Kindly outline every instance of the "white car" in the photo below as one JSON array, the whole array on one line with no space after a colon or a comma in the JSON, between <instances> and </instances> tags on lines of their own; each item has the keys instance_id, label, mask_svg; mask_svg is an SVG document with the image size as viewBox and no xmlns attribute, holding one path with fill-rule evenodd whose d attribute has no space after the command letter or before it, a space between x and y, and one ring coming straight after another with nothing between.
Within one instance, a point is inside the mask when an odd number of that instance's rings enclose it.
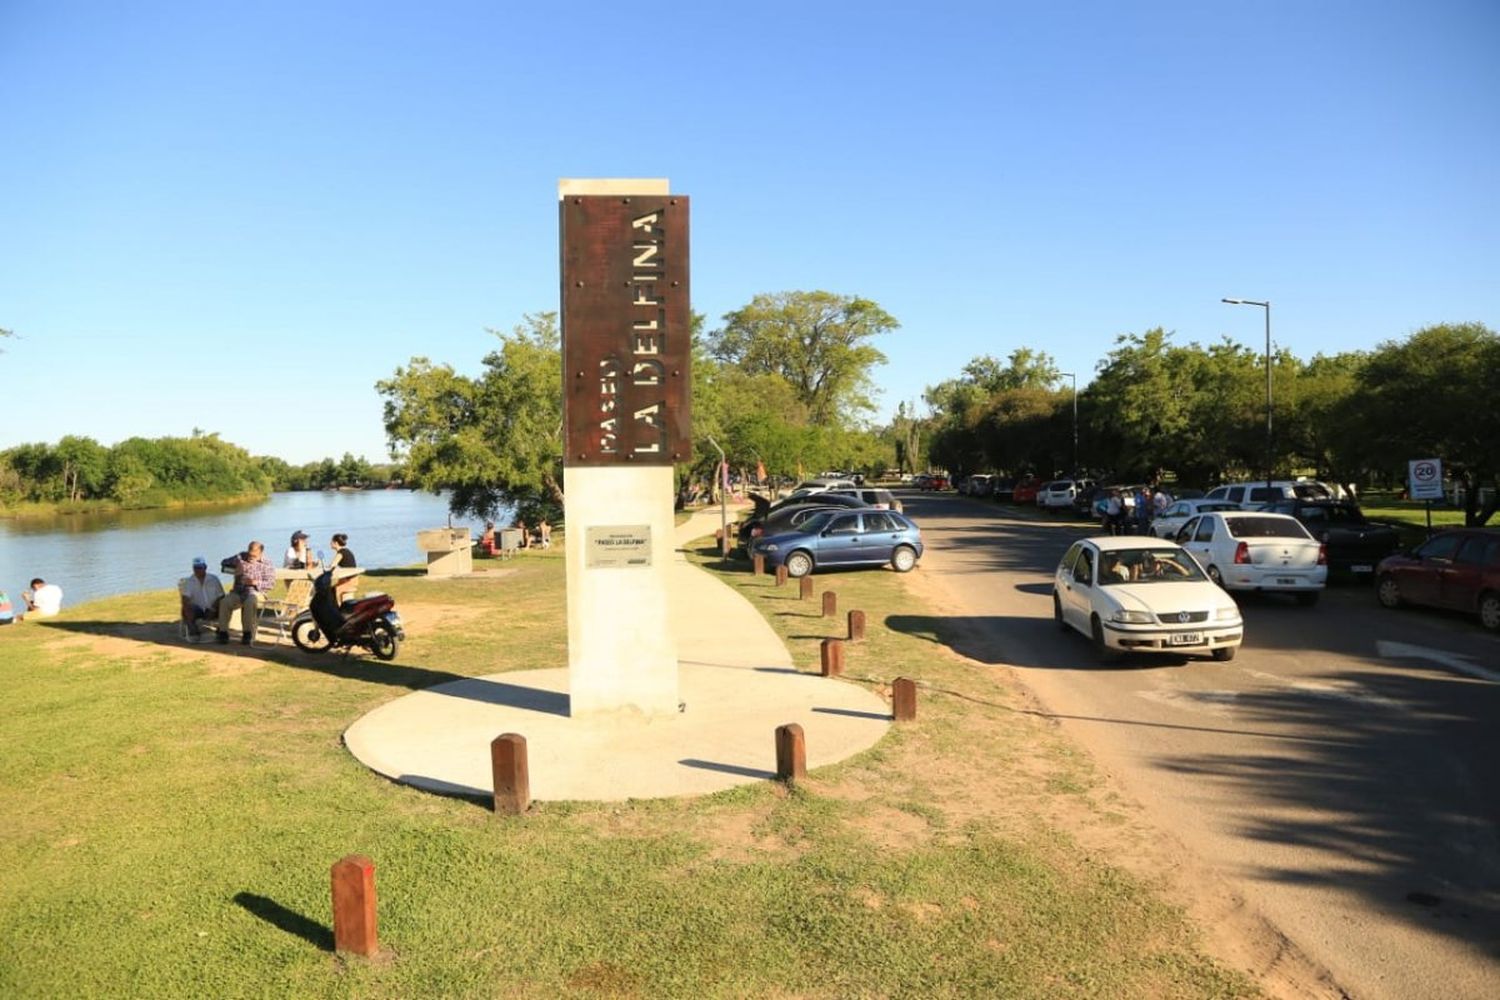
<instances>
[{"instance_id":1,"label":"white car","mask_svg":"<svg viewBox=\"0 0 1500 1000\"><path fill-rule=\"evenodd\" d=\"M1255 510L1264 504L1289 499L1333 499L1334 491L1325 484L1311 480L1284 480L1268 482L1261 481L1220 485L1209 491L1205 499L1229 502L1245 510Z\"/></svg>"},{"instance_id":2,"label":"white car","mask_svg":"<svg viewBox=\"0 0 1500 1000\"><path fill-rule=\"evenodd\" d=\"M1326 550L1299 521L1287 515L1257 512L1216 512L1200 514L1189 519L1177 535L1175 540L1195 558L1214 582L1230 591L1273 591L1293 594L1300 604L1315 605L1325 587L1327 576Z\"/></svg>"},{"instance_id":3,"label":"white car","mask_svg":"<svg viewBox=\"0 0 1500 1000\"><path fill-rule=\"evenodd\" d=\"M1200 654L1225 662L1233 658L1243 639L1243 621L1234 600L1211 582L1194 560L1179 546L1158 539L1123 536L1100 536L1077 541L1068 549L1055 573L1053 596L1054 617L1060 628L1073 628L1091 638L1102 661L1130 652Z\"/></svg>"},{"instance_id":4,"label":"white car","mask_svg":"<svg viewBox=\"0 0 1500 1000\"><path fill-rule=\"evenodd\" d=\"M1178 500L1173 502L1150 523L1150 533L1157 537L1172 539L1191 517L1201 513L1241 510L1240 506L1236 503L1215 499L1198 498Z\"/></svg>"},{"instance_id":5,"label":"white car","mask_svg":"<svg viewBox=\"0 0 1500 1000\"><path fill-rule=\"evenodd\" d=\"M1048 509L1062 509L1071 508L1074 499L1083 484L1074 480L1067 479L1048 482L1038 489L1036 501L1039 506Z\"/></svg>"}]
</instances>

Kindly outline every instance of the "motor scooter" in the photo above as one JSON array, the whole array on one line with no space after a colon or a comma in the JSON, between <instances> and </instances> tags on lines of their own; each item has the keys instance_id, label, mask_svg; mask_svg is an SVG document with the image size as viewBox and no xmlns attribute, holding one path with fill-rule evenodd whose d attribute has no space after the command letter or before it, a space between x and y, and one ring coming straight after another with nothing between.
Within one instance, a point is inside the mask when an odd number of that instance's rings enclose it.
<instances>
[{"instance_id":1,"label":"motor scooter","mask_svg":"<svg viewBox=\"0 0 1500 1000\"><path fill-rule=\"evenodd\" d=\"M384 594L372 595L362 599L345 601L341 607L334 594L331 568L318 576L314 583L314 595L307 608L294 620L291 631L293 643L306 652L322 653L339 647L347 651L357 647L367 649L379 659L387 661L394 659L405 636L400 617L396 611L394 599Z\"/></svg>"}]
</instances>

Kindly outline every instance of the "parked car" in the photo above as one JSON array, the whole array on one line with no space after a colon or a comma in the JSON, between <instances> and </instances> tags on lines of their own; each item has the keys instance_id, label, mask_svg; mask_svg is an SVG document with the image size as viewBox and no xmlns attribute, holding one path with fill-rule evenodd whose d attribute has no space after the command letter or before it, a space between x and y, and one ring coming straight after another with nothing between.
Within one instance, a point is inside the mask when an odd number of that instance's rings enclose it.
<instances>
[{"instance_id":1,"label":"parked car","mask_svg":"<svg viewBox=\"0 0 1500 1000\"><path fill-rule=\"evenodd\" d=\"M1015 480L1001 478L997 476L991 480L989 487L989 496L997 502L1012 502L1016 483Z\"/></svg>"},{"instance_id":2,"label":"parked car","mask_svg":"<svg viewBox=\"0 0 1500 1000\"><path fill-rule=\"evenodd\" d=\"M1313 537L1325 544L1329 571L1357 574L1373 574L1377 563L1400 548L1400 533L1394 526L1369 521L1354 501L1287 499L1263 506L1262 510L1293 516L1302 523Z\"/></svg>"},{"instance_id":3,"label":"parked car","mask_svg":"<svg viewBox=\"0 0 1500 1000\"><path fill-rule=\"evenodd\" d=\"M826 512L811 517L794 529L767 535L755 541L751 552L763 555L768 566L786 565L788 576L801 577L817 569L838 566L876 565L888 563L898 572L907 572L915 567L924 549L918 526L902 514L892 511L864 509Z\"/></svg>"},{"instance_id":4,"label":"parked car","mask_svg":"<svg viewBox=\"0 0 1500 1000\"><path fill-rule=\"evenodd\" d=\"M944 491L950 488L948 476L941 474L926 474L918 478L917 484L919 489L926 491Z\"/></svg>"},{"instance_id":5,"label":"parked car","mask_svg":"<svg viewBox=\"0 0 1500 1000\"><path fill-rule=\"evenodd\" d=\"M965 478L958 487L958 492L963 495L974 496L985 496L989 494L990 481L995 477L988 474L978 473Z\"/></svg>"},{"instance_id":6,"label":"parked car","mask_svg":"<svg viewBox=\"0 0 1500 1000\"><path fill-rule=\"evenodd\" d=\"M811 510L860 508L868 505L861 499L826 492L812 495L790 496L772 503L757 494L750 494L755 506L755 510L731 528L740 545L749 553L751 541L765 533L769 521L772 530L788 526L787 514L802 510L804 518Z\"/></svg>"},{"instance_id":7,"label":"parked car","mask_svg":"<svg viewBox=\"0 0 1500 1000\"><path fill-rule=\"evenodd\" d=\"M1327 570L1325 549L1297 519L1281 514L1239 511L1203 513L1190 518L1176 536L1177 543L1190 552L1213 581L1229 591L1265 591L1291 593L1301 605L1316 604L1326 584Z\"/></svg>"},{"instance_id":8,"label":"parked car","mask_svg":"<svg viewBox=\"0 0 1500 1000\"><path fill-rule=\"evenodd\" d=\"M1062 479L1047 483L1038 490L1036 501L1038 505L1049 510L1071 508L1079 490L1091 484L1087 481L1068 479Z\"/></svg>"},{"instance_id":9,"label":"parked car","mask_svg":"<svg viewBox=\"0 0 1500 1000\"><path fill-rule=\"evenodd\" d=\"M851 478L818 477L798 483L791 491L793 495L800 494L804 495L836 488L851 488L856 485Z\"/></svg>"},{"instance_id":10,"label":"parked car","mask_svg":"<svg viewBox=\"0 0 1500 1000\"><path fill-rule=\"evenodd\" d=\"M1239 510L1239 505L1225 501L1210 500L1206 499L1180 499L1169 504L1165 511L1152 521L1150 527L1151 533L1157 537L1171 539L1196 514Z\"/></svg>"},{"instance_id":11,"label":"parked car","mask_svg":"<svg viewBox=\"0 0 1500 1000\"><path fill-rule=\"evenodd\" d=\"M818 496L846 496L861 500L870 506L882 509L892 509L899 512L903 509L903 505L888 489L868 487L852 487L850 488L833 488Z\"/></svg>"},{"instance_id":12,"label":"parked car","mask_svg":"<svg viewBox=\"0 0 1500 1000\"><path fill-rule=\"evenodd\" d=\"M1272 481L1269 485L1263 480L1252 482L1218 485L1206 494L1207 499L1221 500L1238 504L1242 509L1253 510L1261 505L1286 499L1331 499L1334 495L1333 490L1325 484L1310 480L1294 480Z\"/></svg>"},{"instance_id":13,"label":"parked car","mask_svg":"<svg viewBox=\"0 0 1500 1000\"><path fill-rule=\"evenodd\" d=\"M1484 628L1500 631L1500 532L1479 528L1466 528L1441 531L1413 550L1389 556L1378 564L1376 572L1376 593L1381 604L1391 609L1407 603L1458 610L1476 614Z\"/></svg>"},{"instance_id":14,"label":"parked car","mask_svg":"<svg viewBox=\"0 0 1500 1000\"><path fill-rule=\"evenodd\" d=\"M1066 552L1055 573L1053 595L1054 618L1061 628L1072 628L1091 638L1101 660L1132 652L1164 652L1209 655L1224 662L1233 658L1243 639L1243 621L1234 601L1208 578L1194 559L1181 547L1162 540L1140 537L1101 536L1077 541Z\"/></svg>"},{"instance_id":15,"label":"parked car","mask_svg":"<svg viewBox=\"0 0 1500 1000\"><path fill-rule=\"evenodd\" d=\"M1037 493L1043 482L1034 476L1028 475L1017 481L1012 490L1012 502L1019 504L1030 504L1036 502Z\"/></svg>"}]
</instances>

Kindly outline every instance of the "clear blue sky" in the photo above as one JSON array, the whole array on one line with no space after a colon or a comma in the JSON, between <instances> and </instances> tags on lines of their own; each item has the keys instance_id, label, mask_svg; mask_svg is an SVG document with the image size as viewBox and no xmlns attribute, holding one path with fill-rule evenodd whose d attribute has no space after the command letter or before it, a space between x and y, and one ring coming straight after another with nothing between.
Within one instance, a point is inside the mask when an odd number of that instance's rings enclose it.
<instances>
[{"instance_id":1,"label":"clear blue sky","mask_svg":"<svg viewBox=\"0 0 1500 1000\"><path fill-rule=\"evenodd\" d=\"M1219 304L1225 295L1272 300L1275 340L1301 356L1367 347L1440 321L1500 322L1500 4L1493 0L1213 3L608 3L200 3L0 0L0 325L18 333L0 357L0 447L77 432L105 441L212 430L257 452L303 461L345 451L385 457L375 382L418 353L473 373L494 341L484 331L557 306L557 178L662 175L693 198L693 306L715 322L759 292L818 288L873 297L903 324L883 341L882 412L956 372L974 355L1036 346L1086 381L1119 334L1164 325L1182 340L1262 342L1260 311Z\"/></svg>"}]
</instances>

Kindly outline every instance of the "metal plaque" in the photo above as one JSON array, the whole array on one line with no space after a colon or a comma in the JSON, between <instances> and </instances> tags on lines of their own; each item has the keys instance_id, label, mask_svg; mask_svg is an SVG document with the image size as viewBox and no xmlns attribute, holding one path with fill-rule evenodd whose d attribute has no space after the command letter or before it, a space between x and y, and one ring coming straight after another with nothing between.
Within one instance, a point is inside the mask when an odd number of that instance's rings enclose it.
<instances>
[{"instance_id":1,"label":"metal plaque","mask_svg":"<svg viewBox=\"0 0 1500 1000\"><path fill-rule=\"evenodd\" d=\"M662 465L691 459L690 385L691 317L689 294L689 200L685 196L663 195L566 195L560 204L565 465Z\"/></svg>"},{"instance_id":2,"label":"metal plaque","mask_svg":"<svg viewBox=\"0 0 1500 1000\"><path fill-rule=\"evenodd\" d=\"M606 568L643 568L651 566L651 533L649 525L590 527L586 528L585 547L585 564L587 569Z\"/></svg>"}]
</instances>

